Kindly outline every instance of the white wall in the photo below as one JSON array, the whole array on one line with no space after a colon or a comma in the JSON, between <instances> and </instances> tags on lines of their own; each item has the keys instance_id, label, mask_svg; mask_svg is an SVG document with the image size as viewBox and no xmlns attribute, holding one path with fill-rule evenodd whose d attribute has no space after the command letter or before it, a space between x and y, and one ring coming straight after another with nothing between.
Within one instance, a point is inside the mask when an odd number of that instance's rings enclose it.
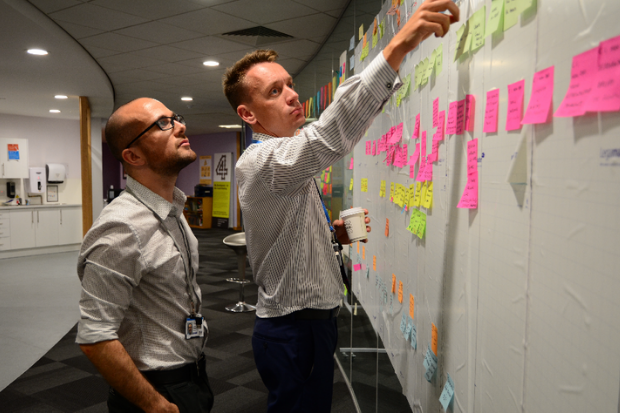
<instances>
[{"instance_id":1,"label":"white wall","mask_svg":"<svg viewBox=\"0 0 620 413\"><path fill-rule=\"evenodd\" d=\"M103 185L102 166L103 162L102 145L102 129L104 124L104 120L100 118L91 118L91 143L92 181L92 193L93 219L96 219L99 215L103 208L103 199L101 195L103 192Z\"/></svg>"}]
</instances>

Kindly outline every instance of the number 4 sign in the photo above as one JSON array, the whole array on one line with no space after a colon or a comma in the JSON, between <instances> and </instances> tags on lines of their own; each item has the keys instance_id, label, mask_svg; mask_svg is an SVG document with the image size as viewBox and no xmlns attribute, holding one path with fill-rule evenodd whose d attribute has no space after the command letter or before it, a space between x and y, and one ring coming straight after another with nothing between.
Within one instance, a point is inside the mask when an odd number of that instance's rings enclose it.
<instances>
[{"instance_id":1,"label":"number 4 sign","mask_svg":"<svg viewBox=\"0 0 620 413\"><path fill-rule=\"evenodd\" d=\"M231 182L232 162L232 153L216 153L214 156L214 162L215 166L214 173L214 181L225 182Z\"/></svg>"}]
</instances>

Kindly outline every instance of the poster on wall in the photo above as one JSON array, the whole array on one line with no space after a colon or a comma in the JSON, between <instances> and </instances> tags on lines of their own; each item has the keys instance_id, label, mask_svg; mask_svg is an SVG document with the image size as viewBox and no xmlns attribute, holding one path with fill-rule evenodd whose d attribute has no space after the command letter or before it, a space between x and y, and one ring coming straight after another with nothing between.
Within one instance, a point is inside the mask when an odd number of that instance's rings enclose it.
<instances>
[{"instance_id":1,"label":"poster on wall","mask_svg":"<svg viewBox=\"0 0 620 413\"><path fill-rule=\"evenodd\" d=\"M17 144L8 144L8 159L11 160L19 160L20 158L19 149L19 145Z\"/></svg>"},{"instance_id":2,"label":"poster on wall","mask_svg":"<svg viewBox=\"0 0 620 413\"><path fill-rule=\"evenodd\" d=\"M199 180L200 184L211 185L212 183L212 155L207 155L205 156L200 156L200 175Z\"/></svg>"},{"instance_id":3,"label":"poster on wall","mask_svg":"<svg viewBox=\"0 0 620 413\"><path fill-rule=\"evenodd\" d=\"M231 196L232 166L232 153L216 153L213 157L213 211L212 215L213 219L212 223L213 227L228 228L230 216Z\"/></svg>"}]
</instances>

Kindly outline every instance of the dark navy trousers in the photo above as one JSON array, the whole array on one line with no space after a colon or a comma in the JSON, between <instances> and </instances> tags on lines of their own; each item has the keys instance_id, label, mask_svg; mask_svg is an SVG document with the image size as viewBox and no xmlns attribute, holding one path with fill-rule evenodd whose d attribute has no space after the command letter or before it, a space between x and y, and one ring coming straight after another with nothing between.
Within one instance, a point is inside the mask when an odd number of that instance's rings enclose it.
<instances>
[{"instance_id":1,"label":"dark navy trousers","mask_svg":"<svg viewBox=\"0 0 620 413\"><path fill-rule=\"evenodd\" d=\"M268 401L268 413L310 412L315 413L330 412L333 389L334 361L333 356L336 348L338 336L336 318L324 320L296 320L294 315L273 318L256 318L255 326L252 340L254 356L258 371L269 392Z\"/></svg>"}]
</instances>

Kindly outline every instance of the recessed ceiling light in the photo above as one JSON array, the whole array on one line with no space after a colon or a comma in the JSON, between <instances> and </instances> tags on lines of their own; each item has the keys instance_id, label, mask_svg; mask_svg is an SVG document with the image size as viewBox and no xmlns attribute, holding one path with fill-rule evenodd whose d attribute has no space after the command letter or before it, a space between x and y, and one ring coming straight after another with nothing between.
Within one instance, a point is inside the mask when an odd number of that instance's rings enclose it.
<instances>
[{"instance_id":1,"label":"recessed ceiling light","mask_svg":"<svg viewBox=\"0 0 620 413\"><path fill-rule=\"evenodd\" d=\"M52 113L60 113L61 111L57 109L50 109L49 112Z\"/></svg>"},{"instance_id":2,"label":"recessed ceiling light","mask_svg":"<svg viewBox=\"0 0 620 413\"><path fill-rule=\"evenodd\" d=\"M209 61L205 61L204 60L203 65L212 67L219 66L219 62L214 61L210 60Z\"/></svg>"},{"instance_id":3,"label":"recessed ceiling light","mask_svg":"<svg viewBox=\"0 0 620 413\"><path fill-rule=\"evenodd\" d=\"M46 55L49 53L45 50L41 49L29 49L28 48L27 53L34 55Z\"/></svg>"},{"instance_id":4,"label":"recessed ceiling light","mask_svg":"<svg viewBox=\"0 0 620 413\"><path fill-rule=\"evenodd\" d=\"M239 125L219 125L220 128L240 128L243 126Z\"/></svg>"},{"instance_id":5,"label":"recessed ceiling light","mask_svg":"<svg viewBox=\"0 0 620 413\"><path fill-rule=\"evenodd\" d=\"M191 97L181 97L181 100L184 101L193 101L193 98Z\"/></svg>"},{"instance_id":6,"label":"recessed ceiling light","mask_svg":"<svg viewBox=\"0 0 620 413\"><path fill-rule=\"evenodd\" d=\"M57 99L66 99L69 98L65 95L55 95L54 97Z\"/></svg>"}]
</instances>

